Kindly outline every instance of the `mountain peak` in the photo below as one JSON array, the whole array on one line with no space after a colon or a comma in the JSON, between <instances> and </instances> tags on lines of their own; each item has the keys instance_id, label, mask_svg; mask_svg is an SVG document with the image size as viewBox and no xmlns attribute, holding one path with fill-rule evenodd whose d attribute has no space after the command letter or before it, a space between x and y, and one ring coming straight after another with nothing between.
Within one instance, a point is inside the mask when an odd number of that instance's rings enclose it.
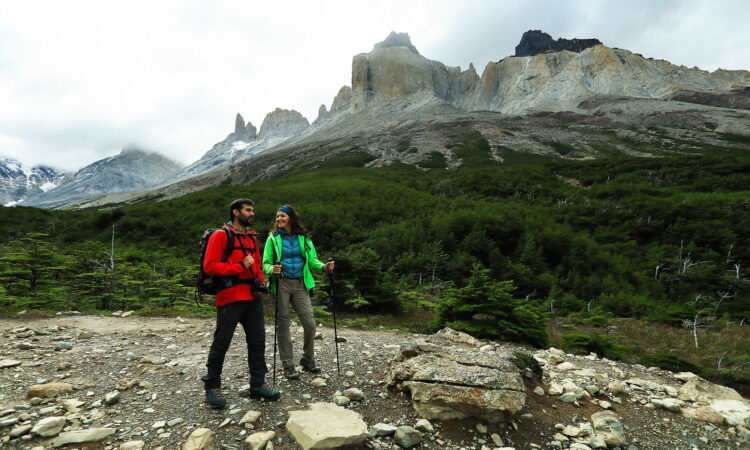
<instances>
[{"instance_id":1,"label":"mountain peak","mask_svg":"<svg viewBox=\"0 0 750 450\"><path fill-rule=\"evenodd\" d=\"M419 55L419 53L415 46L412 44L408 33L399 33L392 31L387 38L383 41L378 43L374 46L373 50L382 48L401 47L405 47L409 49L412 53Z\"/></svg>"},{"instance_id":2,"label":"mountain peak","mask_svg":"<svg viewBox=\"0 0 750 450\"><path fill-rule=\"evenodd\" d=\"M586 39L568 39L560 38L555 41L550 35L540 30L529 30L523 34L520 42L515 49L515 56L519 57L524 56L534 56L541 53L550 53L565 50L573 52L580 52L596 45L602 44L599 40L594 38Z\"/></svg>"}]
</instances>

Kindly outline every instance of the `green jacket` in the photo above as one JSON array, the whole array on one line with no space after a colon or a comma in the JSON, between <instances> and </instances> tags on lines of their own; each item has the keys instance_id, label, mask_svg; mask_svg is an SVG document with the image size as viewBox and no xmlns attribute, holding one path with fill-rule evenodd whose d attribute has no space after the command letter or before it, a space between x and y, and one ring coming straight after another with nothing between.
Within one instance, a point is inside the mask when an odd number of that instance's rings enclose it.
<instances>
[{"instance_id":1,"label":"green jacket","mask_svg":"<svg viewBox=\"0 0 750 450\"><path fill-rule=\"evenodd\" d=\"M311 268L323 273L324 263L318 260L316 252L312 242L309 238L303 235L297 235L302 255L306 262L303 268L303 278L306 289L311 290L315 285L312 273ZM278 254L280 259L282 246L280 233L274 234L272 231L269 235L265 245L262 263L262 269L264 273L269 274L270 284L270 289L272 293L276 293L276 277L272 276L273 266Z\"/></svg>"}]
</instances>

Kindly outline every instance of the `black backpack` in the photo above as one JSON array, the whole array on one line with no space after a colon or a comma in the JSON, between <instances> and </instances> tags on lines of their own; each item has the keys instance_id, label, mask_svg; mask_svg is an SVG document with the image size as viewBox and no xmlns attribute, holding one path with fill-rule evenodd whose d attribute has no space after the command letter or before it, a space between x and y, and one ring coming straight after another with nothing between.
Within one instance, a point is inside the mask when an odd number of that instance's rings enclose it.
<instances>
[{"instance_id":1,"label":"black backpack","mask_svg":"<svg viewBox=\"0 0 750 450\"><path fill-rule=\"evenodd\" d=\"M198 261L199 267L196 286L196 301L199 302L203 294L215 295L220 291L234 286L238 284L252 283L248 281L240 280L238 276L211 276L205 273L204 268L204 261L208 243L211 235L215 232L222 230L226 233L227 239L227 246L221 261L226 262L231 254L235 249L241 249L246 255L248 251L252 254L256 253L258 248L258 242L254 232L250 235L255 244L255 248L236 247L235 242L235 234L232 229L225 225L219 228L210 228L205 230L202 235L199 244L200 255Z\"/></svg>"}]
</instances>

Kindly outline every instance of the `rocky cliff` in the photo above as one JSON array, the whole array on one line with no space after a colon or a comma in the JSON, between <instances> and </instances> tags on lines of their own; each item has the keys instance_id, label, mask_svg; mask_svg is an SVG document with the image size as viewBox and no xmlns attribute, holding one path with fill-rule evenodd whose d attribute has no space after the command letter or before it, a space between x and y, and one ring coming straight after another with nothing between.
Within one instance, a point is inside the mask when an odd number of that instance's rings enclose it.
<instances>
[{"instance_id":1,"label":"rocky cliff","mask_svg":"<svg viewBox=\"0 0 750 450\"><path fill-rule=\"evenodd\" d=\"M157 185L180 169L180 165L156 153L148 153L135 148L125 148L118 155L100 160L80 170L56 188L31 197L25 201L23 205L52 208L73 204L84 200L108 194L137 191Z\"/></svg>"},{"instance_id":2,"label":"rocky cliff","mask_svg":"<svg viewBox=\"0 0 750 450\"><path fill-rule=\"evenodd\" d=\"M309 127L309 122L298 111L276 108L275 110L267 114L260 128L260 132L256 133L256 128L249 122L245 123L242 115L238 113L235 119L235 131L231 133L223 140L217 143L197 161L191 164L173 175L168 181L171 182L192 177L225 167L237 162L247 159L300 133Z\"/></svg>"},{"instance_id":3,"label":"rocky cliff","mask_svg":"<svg viewBox=\"0 0 750 450\"><path fill-rule=\"evenodd\" d=\"M412 45L407 36L386 46L378 45L369 53L355 55L352 64L352 95L350 111L355 112L369 105L391 101L414 95L430 96L463 110L472 111L486 110L514 114L523 114L536 111L567 111L584 112L579 106L582 102L597 97L622 97L648 99L666 99L681 91L696 92L727 93L750 86L750 72L718 70L714 72L674 65L666 61L649 59L626 50L609 48L594 40L553 40L539 30L525 33L516 53L534 55L503 58L497 62L489 62L480 77L472 65L465 71L426 58L411 50Z\"/></svg>"},{"instance_id":4,"label":"rocky cliff","mask_svg":"<svg viewBox=\"0 0 750 450\"><path fill-rule=\"evenodd\" d=\"M64 177L64 174L53 168L41 166L29 168L22 165L19 161L8 158L0 158L0 205L11 206L22 202L32 196L40 194L58 186Z\"/></svg>"},{"instance_id":5,"label":"rocky cliff","mask_svg":"<svg viewBox=\"0 0 750 450\"><path fill-rule=\"evenodd\" d=\"M597 39L568 39L560 38L555 41L550 35L539 30L529 30L522 35L521 41L515 48L515 56L534 56L541 53L549 53L563 51L580 52L586 49L602 43Z\"/></svg>"}]
</instances>

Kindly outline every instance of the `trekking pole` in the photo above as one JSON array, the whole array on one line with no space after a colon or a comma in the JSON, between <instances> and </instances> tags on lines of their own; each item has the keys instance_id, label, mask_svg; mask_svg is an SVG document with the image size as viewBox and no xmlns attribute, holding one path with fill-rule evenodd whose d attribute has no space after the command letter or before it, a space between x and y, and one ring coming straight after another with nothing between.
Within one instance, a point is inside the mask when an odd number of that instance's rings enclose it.
<instances>
[{"instance_id":1,"label":"trekking pole","mask_svg":"<svg viewBox=\"0 0 750 450\"><path fill-rule=\"evenodd\" d=\"M330 295L332 303L333 308L334 332L334 337L336 352L337 372L340 376L340 367L338 345L337 331L336 312L336 303L334 283L333 273L329 271L328 275L330 287ZM334 260L332 258L327 261L330 262Z\"/></svg>"},{"instance_id":2,"label":"trekking pole","mask_svg":"<svg viewBox=\"0 0 750 450\"><path fill-rule=\"evenodd\" d=\"M276 275L272 275L276 281L276 291L274 297L274 301L275 305L274 310L274 344L273 367L273 387L275 390L276 378L276 364L277 342L277 327L278 305L278 298L280 287L279 279L282 274ZM278 265L281 263L277 260L273 265Z\"/></svg>"}]
</instances>

